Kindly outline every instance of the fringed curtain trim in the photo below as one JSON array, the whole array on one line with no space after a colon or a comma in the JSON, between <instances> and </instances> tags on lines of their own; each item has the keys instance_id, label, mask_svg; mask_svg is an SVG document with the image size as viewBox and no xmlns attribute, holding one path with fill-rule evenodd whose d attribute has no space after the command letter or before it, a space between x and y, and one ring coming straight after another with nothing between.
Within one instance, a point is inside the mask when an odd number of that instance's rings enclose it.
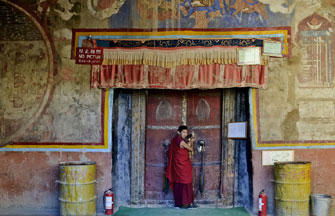
<instances>
[{"instance_id":1,"label":"fringed curtain trim","mask_svg":"<svg viewBox=\"0 0 335 216\"><path fill-rule=\"evenodd\" d=\"M185 65L169 68L145 65L96 65L92 66L91 81L91 86L101 88L120 88L143 89L192 89L196 88L203 89L228 88L235 87L245 87L266 88L267 78L266 74L267 66L261 65L249 65L239 66L235 64L208 64L206 65Z\"/></svg>"},{"instance_id":2,"label":"fringed curtain trim","mask_svg":"<svg viewBox=\"0 0 335 216\"><path fill-rule=\"evenodd\" d=\"M103 65L144 65L161 67L166 68L170 68L185 65L199 65L222 64L222 65L229 64L237 64L237 48L227 48L213 47L209 48L201 47L203 48L179 49L148 49L144 48L124 49L104 49L104 56ZM269 57L265 56L261 56L261 65L267 65Z\"/></svg>"}]
</instances>

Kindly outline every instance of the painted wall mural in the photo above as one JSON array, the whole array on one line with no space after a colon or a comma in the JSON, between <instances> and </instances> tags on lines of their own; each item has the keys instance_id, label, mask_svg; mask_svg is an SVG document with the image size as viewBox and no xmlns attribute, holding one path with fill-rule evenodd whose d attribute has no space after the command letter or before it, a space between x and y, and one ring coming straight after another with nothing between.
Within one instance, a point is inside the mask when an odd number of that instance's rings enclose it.
<instances>
[{"instance_id":1,"label":"painted wall mural","mask_svg":"<svg viewBox=\"0 0 335 216\"><path fill-rule=\"evenodd\" d=\"M136 13L138 13L141 18L151 20L155 19L157 17L158 20L162 21L170 19L176 19L178 15L176 0L170 1L164 1L144 0L142 1L136 1Z\"/></svg>"},{"instance_id":2,"label":"painted wall mural","mask_svg":"<svg viewBox=\"0 0 335 216\"><path fill-rule=\"evenodd\" d=\"M232 28L237 26L242 27L265 27L284 26L289 25L293 18L295 5L293 0L279 0L274 2L270 0L184 0L180 1L172 0L162 0L158 1L152 0L136 0L136 8L134 11L132 1L127 0L118 13L110 17L110 28L120 28L126 26L136 28ZM129 19L124 19L123 14L130 14Z\"/></svg>"},{"instance_id":3,"label":"painted wall mural","mask_svg":"<svg viewBox=\"0 0 335 216\"><path fill-rule=\"evenodd\" d=\"M298 26L297 41L301 48L303 53L302 58L302 63L303 65L301 70L297 77L300 87L328 87L333 86L334 82L334 75L335 65L331 63L335 61L335 57L332 53L335 46L332 42L335 35L333 31L332 24L325 18L315 13L312 15L307 17L300 22Z\"/></svg>"},{"instance_id":4,"label":"painted wall mural","mask_svg":"<svg viewBox=\"0 0 335 216\"><path fill-rule=\"evenodd\" d=\"M87 0L87 6L90 13L93 17L100 19L105 19L113 15L114 14L118 13L119 10L123 5L125 1L126 0Z\"/></svg>"},{"instance_id":5,"label":"painted wall mural","mask_svg":"<svg viewBox=\"0 0 335 216\"><path fill-rule=\"evenodd\" d=\"M45 27L45 15L56 12L63 19L59 21L62 25L73 17L78 15L75 9L77 2L72 3L66 0L60 1L48 1L35 5L37 11L33 12L29 9L13 3L0 1L1 12L0 19L7 21L0 24L4 30L0 34L0 145L9 144L0 149L0 151L84 151L109 151L111 142L109 121L111 117L109 109L112 92L89 89L89 68L87 68L87 74L83 73L85 66L76 66L70 59L70 51L65 44L59 54L47 27ZM63 30L54 34L59 34L58 38L63 44L67 39ZM51 6L53 11L49 12Z\"/></svg>"},{"instance_id":6,"label":"painted wall mural","mask_svg":"<svg viewBox=\"0 0 335 216\"><path fill-rule=\"evenodd\" d=\"M287 61L273 61L270 65L270 80L276 80L267 91L259 91L253 90L251 94L251 101L252 105L253 144L256 149L287 148L335 148L335 137L333 132L334 124L335 107L333 90L334 86L335 57L334 30L335 23L334 17L328 16L325 12L322 16L314 11L312 14L301 18L297 25L295 36L295 48L293 52L294 57L288 60L290 66L284 64ZM272 98L270 95L278 94L278 97Z\"/></svg>"},{"instance_id":7,"label":"painted wall mural","mask_svg":"<svg viewBox=\"0 0 335 216\"><path fill-rule=\"evenodd\" d=\"M47 104L46 100L51 96L51 92L52 86L48 85L48 75L49 77L47 49L42 41L18 42L0 42L1 51L0 56L1 60L0 65L1 70L0 75L0 98L0 117L1 121L0 136L2 142L13 136L22 128L24 128L31 118L38 118L35 114L38 110L43 109ZM27 62L31 62L30 67L25 66ZM47 98L44 98L46 93L48 94ZM25 121L25 125L21 123Z\"/></svg>"}]
</instances>

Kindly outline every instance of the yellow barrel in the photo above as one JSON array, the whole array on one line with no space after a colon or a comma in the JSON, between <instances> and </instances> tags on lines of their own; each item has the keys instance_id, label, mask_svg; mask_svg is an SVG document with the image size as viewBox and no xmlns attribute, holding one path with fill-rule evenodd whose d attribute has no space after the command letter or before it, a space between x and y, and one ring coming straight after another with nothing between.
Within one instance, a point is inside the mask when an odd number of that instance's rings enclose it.
<instances>
[{"instance_id":1,"label":"yellow barrel","mask_svg":"<svg viewBox=\"0 0 335 216\"><path fill-rule=\"evenodd\" d=\"M275 194L275 216L309 216L309 204L311 192L311 162L276 162L274 165Z\"/></svg>"},{"instance_id":2,"label":"yellow barrel","mask_svg":"<svg viewBox=\"0 0 335 216\"><path fill-rule=\"evenodd\" d=\"M60 179L58 182L60 185L60 194L59 198L60 202L60 214L65 216L72 215L82 215L80 216L89 215L96 215L96 196L95 192L96 176L96 162L89 162L71 161L69 162L64 162L60 163L59 167L60 173Z\"/></svg>"}]
</instances>

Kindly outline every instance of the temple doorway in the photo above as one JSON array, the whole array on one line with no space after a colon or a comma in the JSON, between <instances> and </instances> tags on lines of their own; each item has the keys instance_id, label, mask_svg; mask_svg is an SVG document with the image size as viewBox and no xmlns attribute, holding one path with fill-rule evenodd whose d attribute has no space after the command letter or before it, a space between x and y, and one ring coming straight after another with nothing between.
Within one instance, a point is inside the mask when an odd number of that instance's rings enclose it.
<instances>
[{"instance_id":1,"label":"temple doorway","mask_svg":"<svg viewBox=\"0 0 335 216\"><path fill-rule=\"evenodd\" d=\"M116 206L128 205L133 206L174 206L172 191L164 192L164 170L166 162L166 151L171 139L175 136L179 125L186 124L195 134L197 140L203 140L206 144L203 163L201 163L201 154L196 151L192 160L193 170L193 187L197 204L212 205L219 207L252 206L252 178L251 145L249 132L246 139L227 139L227 125L231 122L249 122L248 88L231 89L201 90L196 89L183 91L173 90L138 90L134 91L124 90L116 91L113 103L113 145L112 149L113 159L113 168L112 172ZM203 164L203 190L200 192L200 174L201 164Z\"/></svg>"},{"instance_id":2,"label":"temple doorway","mask_svg":"<svg viewBox=\"0 0 335 216\"><path fill-rule=\"evenodd\" d=\"M213 204L219 203L221 199L220 192L220 188L222 179L221 170L222 158L221 136L222 92L219 90L208 90L204 91L200 90L181 91L151 90L147 94L146 117L146 135L145 158L145 194L144 199L153 203L160 203L168 201L173 203L173 194L171 189L163 191L164 188L167 189L164 183L164 169L166 165L166 151L171 139L175 136L178 126L183 124L188 126L189 130L194 132L197 141L201 140L205 141L205 152L201 153L197 151L197 146L198 142L195 143L195 150L193 158L191 159L193 170L193 186L196 202L200 203ZM203 155L203 164L201 161L202 153ZM201 175L201 166L203 166L203 170Z\"/></svg>"}]
</instances>

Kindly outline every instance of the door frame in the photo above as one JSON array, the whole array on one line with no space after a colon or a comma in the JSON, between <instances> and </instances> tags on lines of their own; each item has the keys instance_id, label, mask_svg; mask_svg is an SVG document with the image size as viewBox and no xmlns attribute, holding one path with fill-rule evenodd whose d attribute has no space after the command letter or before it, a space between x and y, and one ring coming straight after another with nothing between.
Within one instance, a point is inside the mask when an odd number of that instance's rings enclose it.
<instances>
[{"instance_id":1,"label":"door frame","mask_svg":"<svg viewBox=\"0 0 335 216\"><path fill-rule=\"evenodd\" d=\"M145 175L145 144L146 136L145 132L146 126L146 110L147 90L135 90L131 92L131 147L130 182L131 182L130 189L130 205L134 206L141 205L146 205L144 194ZM239 120L237 115L239 115L236 110L237 103L239 94L237 89L222 89L222 123L221 121L222 135L221 140L222 146L220 182L220 192L219 196L223 202L219 206L226 207L230 207L238 205L237 196L236 196L238 184L236 176L239 173L236 171L235 158L235 140L227 139L227 128L229 122ZM244 93L241 97L246 97Z\"/></svg>"}]
</instances>

